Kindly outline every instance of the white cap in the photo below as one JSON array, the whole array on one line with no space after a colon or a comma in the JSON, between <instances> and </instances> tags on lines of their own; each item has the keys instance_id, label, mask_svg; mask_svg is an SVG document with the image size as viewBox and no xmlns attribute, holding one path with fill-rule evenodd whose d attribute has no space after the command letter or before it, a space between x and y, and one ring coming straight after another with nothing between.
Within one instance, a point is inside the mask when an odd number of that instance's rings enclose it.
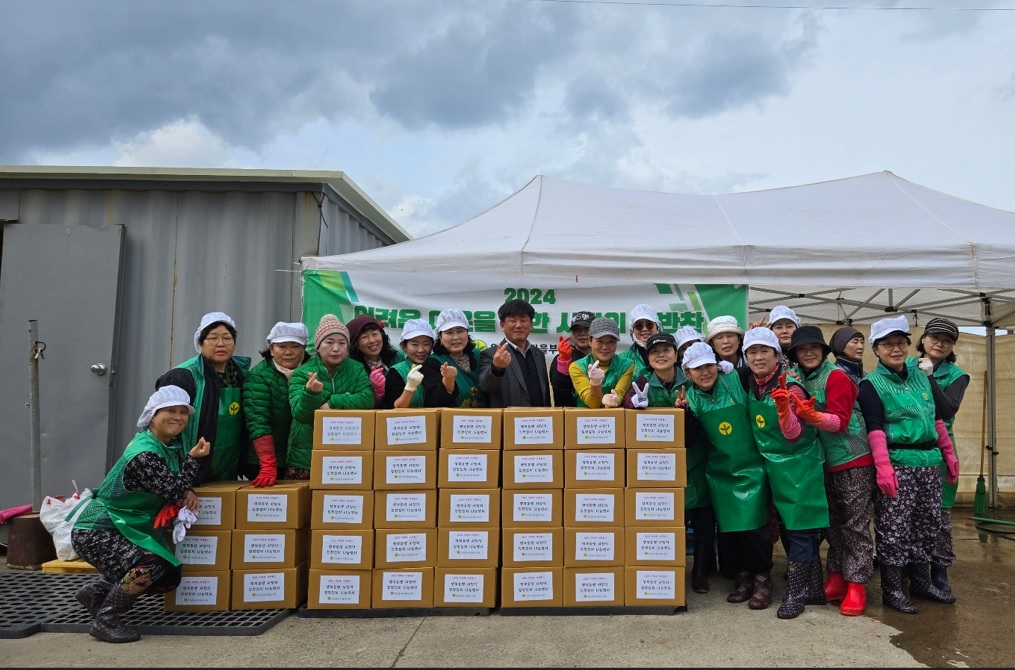
<instances>
[{"instance_id":1,"label":"white cap","mask_svg":"<svg viewBox=\"0 0 1015 670\"><path fill-rule=\"evenodd\" d=\"M781 353L782 349L778 338L773 331L766 327L757 327L749 330L745 333L742 347L742 351L746 352L751 345L764 345L773 348L777 353Z\"/></svg>"},{"instance_id":2,"label":"white cap","mask_svg":"<svg viewBox=\"0 0 1015 670\"><path fill-rule=\"evenodd\" d=\"M704 341L700 333L692 326L685 326L678 329L674 335L676 340L678 349L689 342Z\"/></svg>"},{"instance_id":3,"label":"white cap","mask_svg":"<svg viewBox=\"0 0 1015 670\"><path fill-rule=\"evenodd\" d=\"M873 346L877 344L879 340L883 339L889 335L895 333L903 334L907 336L911 336L909 324L905 315L899 315L901 316L882 319L873 323L870 332L870 341Z\"/></svg>"},{"instance_id":4,"label":"white cap","mask_svg":"<svg viewBox=\"0 0 1015 670\"><path fill-rule=\"evenodd\" d=\"M425 319L413 319L405 322L401 336L401 341L404 342L419 336L426 336L432 339L436 339L435 331Z\"/></svg>"},{"instance_id":5,"label":"white cap","mask_svg":"<svg viewBox=\"0 0 1015 670\"><path fill-rule=\"evenodd\" d=\"M703 342L697 342L692 344L685 350L682 362L682 366L685 370L692 369L708 364L717 364L717 359L714 351L711 346Z\"/></svg>"},{"instance_id":6,"label":"white cap","mask_svg":"<svg viewBox=\"0 0 1015 670\"><path fill-rule=\"evenodd\" d=\"M727 332L732 332L742 336L745 332L739 327L736 317L729 315L714 317L708 324L705 342L710 343L717 334Z\"/></svg>"},{"instance_id":7,"label":"white cap","mask_svg":"<svg viewBox=\"0 0 1015 670\"><path fill-rule=\"evenodd\" d=\"M197 352L201 353L200 339L202 331L213 323L222 322L229 324L235 330L237 330L235 323L230 316L222 312L211 312L204 315L201 320L200 324L194 336L194 345Z\"/></svg>"},{"instance_id":8,"label":"white cap","mask_svg":"<svg viewBox=\"0 0 1015 670\"><path fill-rule=\"evenodd\" d=\"M469 323L463 311L456 309L445 309L440 312L435 322L434 330L437 334L454 327L461 327L469 330Z\"/></svg>"},{"instance_id":9,"label":"white cap","mask_svg":"<svg viewBox=\"0 0 1015 670\"><path fill-rule=\"evenodd\" d=\"M142 430L147 427L158 410L166 407L179 406L187 406L189 416L193 414L195 410L190 404L189 394L179 386L167 385L156 390L150 397L144 409L137 422L137 427Z\"/></svg>"},{"instance_id":10,"label":"white cap","mask_svg":"<svg viewBox=\"0 0 1015 670\"><path fill-rule=\"evenodd\" d=\"M662 324L655 309L650 304L636 304L630 311L628 317L628 321L630 325L630 330L633 334L633 326L636 321L643 320L649 320L655 323L660 330L662 329Z\"/></svg>"},{"instance_id":11,"label":"white cap","mask_svg":"<svg viewBox=\"0 0 1015 670\"><path fill-rule=\"evenodd\" d=\"M270 331L266 339L266 346L270 347L272 344L284 342L291 342L306 346L308 341L308 331L305 325L300 322L280 322L275 324Z\"/></svg>"},{"instance_id":12,"label":"white cap","mask_svg":"<svg viewBox=\"0 0 1015 670\"><path fill-rule=\"evenodd\" d=\"M800 327L801 323L800 319L792 309L786 306L781 305L775 307L770 311L768 319L769 326L782 319L787 319L793 322L798 327Z\"/></svg>"}]
</instances>

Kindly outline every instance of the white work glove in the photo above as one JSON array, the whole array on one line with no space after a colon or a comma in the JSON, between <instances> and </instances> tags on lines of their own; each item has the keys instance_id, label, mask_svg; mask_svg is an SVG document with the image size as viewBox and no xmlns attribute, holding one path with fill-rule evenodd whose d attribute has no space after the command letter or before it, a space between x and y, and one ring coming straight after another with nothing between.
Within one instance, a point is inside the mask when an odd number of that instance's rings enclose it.
<instances>
[{"instance_id":1,"label":"white work glove","mask_svg":"<svg viewBox=\"0 0 1015 670\"><path fill-rule=\"evenodd\" d=\"M929 377L933 375L933 363L930 359L925 357L920 357L918 365L919 369L926 375Z\"/></svg>"},{"instance_id":2,"label":"white work glove","mask_svg":"<svg viewBox=\"0 0 1015 670\"><path fill-rule=\"evenodd\" d=\"M632 384L633 395L632 396L632 407L640 409L649 407L648 390L649 385L647 379L643 387L641 389L636 382Z\"/></svg>"},{"instance_id":3,"label":"white work glove","mask_svg":"<svg viewBox=\"0 0 1015 670\"><path fill-rule=\"evenodd\" d=\"M732 363L728 361L724 360L720 360L717 364L719 369L722 374L728 374L734 371L734 367Z\"/></svg>"},{"instance_id":4,"label":"white work glove","mask_svg":"<svg viewBox=\"0 0 1015 670\"><path fill-rule=\"evenodd\" d=\"M408 374L406 380L405 391L414 392L423 379L423 375L421 371L421 365L417 364L414 364Z\"/></svg>"},{"instance_id":5,"label":"white work glove","mask_svg":"<svg viewBox=\"0 0 1015 670\"><path fill-rule=\"evenodd\" d=\"M178 544L185 538L186 532L197 519L197 515L185 507L182 507L178 513L173 532L173 541Z\"/></svg>"},{"instance_id":6,"label":"white work glove","mask_svg":"<svg viewBox=\"0 0 1015 670\"><path fill-rule=\"evenodd\" d=\"M602 383L605 377L605 372L599 368L599 361L595 360L588 368L588 375L591 386L601 386Z\"/></svg>"},{"instance_id":7,"label":"white work glove","mask_svg":"<svg viewBox=\"0 0 1015 670\"><path fill-rule=\"evenodd\" d=\"M602 401L603 406L607 408L616 408L620 406L620 399L615 392L611 391L611 392L603 396Z\"/></svg>"}]
</instances>

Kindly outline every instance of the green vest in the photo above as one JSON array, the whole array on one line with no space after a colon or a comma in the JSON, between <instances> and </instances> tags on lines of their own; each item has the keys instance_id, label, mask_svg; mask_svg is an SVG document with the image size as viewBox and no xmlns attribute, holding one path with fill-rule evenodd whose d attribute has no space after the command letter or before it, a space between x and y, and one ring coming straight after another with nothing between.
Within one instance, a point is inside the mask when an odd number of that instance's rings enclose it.
<instances>
[{"instance_id":1,"label":"green vest","mask_svg":"<svg viewBox=\"0 0 1015 670\"><path fill-rule=\"evenodd\" d=\"M646 362L642 354L642 349L636 344L632 344L630 348L623 352L616 354L616 358L626 361L634 365L633 375L633 379L637 379L640 376L647 376L653 372L652 368Z\"/></svg>"},{"instance_id":2,"label":"green vest","mask_svg":"<svg viewBox=\"0 0 1015 670\"><path fill-rule=\"evenodd\" d=\"M886 439L888 443L890 459L893 465L909 467L939 467L942 462L941 452L937 447L925 450L893 448L893 445L936 443L935 408L930 382L923 373L915 374L910 371L906 380L879 362L875 369L865 376L862 383L871 383L884 406Z\"/></svg>"},{"instance_id":3,"label":"green vest","mask_svg":"<svg viewBox=\"0 0 1015 670\"><path fill-rule=\"evenodd\" d=\"M944 359L934 370L932 375L942 391L946 390L955 380L968 375L964 370ZM949 509L953 507L958 486L958 481L949 485L947 481L947 465L942 461L941 468L942 490L942 509ZM958 450L952 427L956 417L952 417L944 421L956 455L958 457ZM914 369L918 370L919 359L915 357L909 357L906 362L911 374Z\"/></svg>"},{"instance_id":4,"label":"green vest","mask_svg":"<svg viewBox=\"0 0 1015 670\"><path fill-rule=\"evenodd\" d=\"M871 453L865 425L858 402L854 399L853 410L845 432L834 433L818 430L817 435L824 451L826 466L833 467L841 465ZM829 375L840 368L825 360L817 369L803 374L803 386L811 396L815 398L815 409L824 413L827 407L826 387Z\"/></svg>"},{"instance_id":5,"label":"green vest","mask_svg":"<svg viewBox=\"0 0 1015 670\"><path fill-rule=\"evenodd\" d=\"M632 363L629 358L618 354L614 356L606 368L600 361L599 369L604 371L605 375L601 387L603 396L609 394L614 388L626 371L631 367ZM585 376L588 376L588 368L596 359L592 353L576 361ZM576 407L588 407L576 393Z\"/></svg>"},{"instance_id":6,"label":"green vest","mask_svg":"<svg viewBox=\"0 0 1015 670\"><path fill-rule=\"evenodd\" d=\"M471 351L470 360L472 370L467 371L458 366L450 356L445 354L432 354L433 357L443 363L455 366L458 371L455 382L458 393L458 407L467 408L486 407L486 394L479 389L479 367L477 355Z\"/></svg>"},{"instance_id":7,"label":"green vest","mask_svg":"<svg viewBox=\"0 0 1015 670\"><path fill-rule=\"evenodd\" d=\"M425 406L425 394L421 383L416 388L410 401L409 408L421 408ZM406 359L394 364L391 369L397 371L402 377L406 382L413 365L412 361Z\"/></svg>"}]
</instances>

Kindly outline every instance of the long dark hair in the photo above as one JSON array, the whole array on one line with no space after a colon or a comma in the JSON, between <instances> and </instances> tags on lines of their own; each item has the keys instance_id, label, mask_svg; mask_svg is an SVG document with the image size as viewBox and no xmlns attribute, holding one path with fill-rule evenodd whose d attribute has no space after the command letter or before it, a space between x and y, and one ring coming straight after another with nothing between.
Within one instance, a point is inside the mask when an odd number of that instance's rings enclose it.
<instances>
[{"instance_id":1,"label":"long dark hair","mask_svg":"<svg viewBox=\"0 0 1015 670\"><path fill-rule=\"evenodd\" d=\"M372 323L368 323L361 328L357 335L357 341L360 335L372 329L380 330L382 337L382 348L380 354L380 358L386 367L391 367L394 363L397 357L397 352L392 345L389 336L384 328ZM371 368L364 358L356 343L350 343L349 352L349 356L363 364L369 373Z\"/></svg>"}]
</instances>

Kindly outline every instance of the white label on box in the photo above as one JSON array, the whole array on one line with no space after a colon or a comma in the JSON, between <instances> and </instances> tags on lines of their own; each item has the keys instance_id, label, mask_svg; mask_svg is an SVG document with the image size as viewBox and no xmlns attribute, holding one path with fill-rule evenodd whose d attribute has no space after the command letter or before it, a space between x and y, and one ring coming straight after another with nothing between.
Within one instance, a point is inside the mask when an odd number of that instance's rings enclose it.
<instances>
[{"instance_id":1,"label":"white label on box","mask_svg":"<svg viewBox=\"0 0 1015 670\"><path fill-rule=\"evenodd\" d=\"M574 496L576 501L575 512L575 522L600 522L613 523L615 516L615 494L587 494L579 493Z\"/></svg>"},{"instance_id":2,"label":"white label on box","mask_svg":"<svg viewBox=\"0 0 1015 670\"><path fill-rule=\"evenodd\" d=\"M243 602L260 602L283 601L285 597L285 572L265 572L261 573L244 574L243 583Z\"/></svg>"},{"instance_id":3,"label":"white label on box","mask_svg":"<svg viewBox=\"0 0 1015 670\"><path fill-rule=\"evenodd\" d=\"M244 548L243 561L248 563L269 562L273 563L285 561L285 534L279 533L247 533L244 537Z\"/></svg>"},{"instance_id":4,"label":"white label on box","mask_svg":"<svg viewBox=\"0 0 1015 670\"><path fill-rule=\"evenodd\" d=\"M618 443L616 427L616 420L614 416L600 416L582 417L576 417L577 441L578 445L593 444L614 444Z\"/></svg>"},{"instance_id":5,"label":"white label on box","mask_svg":"<svg viewBox=\"0 0 1015 670\"><path fill-rule=\"evenodd\" d=\"M349 417L338 416L340 417L322 417L322 444L333 445L359 445L363 442L362 431L362 417L357 416Z\"/></svg>"},{"instance_id":6,"label":"white label on box","mask_svg":"<svg viewBox=\"0 0 1015 670\"><path fill-rule=\"evenodd\" d=\"M612 481L616 479L615 453L576 452L576 480Z\"/></svg>"},{"instance_id":7,"label":"white label on box","mask_svg":"<svg viewBox=\"0 0 1015 670\"><path fill-rule=\"evenodd\" d=\"M664 452L657 453L649 452L637 452L637 481L660 481L675 482L677 477L676 468L676 454Z\"/></svg>"},{"instance_id":8,"label":"white label on box","mask_svg":"<svg viewBox=\"0 0 1015 670\"><path fill-rule=\"evenodd\" d=\"M669 442L675 442L676 438L675 431L675 415L669 414L636 413L636 424L635 437L636 441Z\"/></svg>"},{"instance_id":9,"label":"white label on box","mask_svg":"<svg viewBox=\"0 0 1015 670\"><path fill-rule=\"evenodd\" d=\"M514 465L514 480L519 483L552 483L554 477L553 454L527 454L523 452L510 452L512 456Z\"/></svg>"},{"instance_id":10,"label":"white label on box","mask_svg":"<svg viewBox=\"0 0 1015 670\"><path fill-rule=\"evenodd\" d=\"M427 492L414 492L413 493L389 494L386 497L387 506L386 511L386 521L398 521L421 522L426 520L427 506Z\"/></svg>"},{"instance_id":11,"label":"white label on box","mask_svg":"<svg viewBox=\"0 0 1015 670\"><path fill-rule=\"evenodd\" d=\"M393 445L427 443L426 420L426 415L415 415L411 416L386 417L387 443Z\"/></svg>"},{"instance_id":12,"label":"white label on box","mask_svg":"<svg viewBox=\"0 0 1015 670\"><path fill-rule=\"evenodd\" d=\"M448 539L450 560L487 560L489 553L489 531L450 531Z\"/></svg>"},{"instance_id":13,"label":"white label on box","mask_svg":"<svg viewBox=\"0 0 1015 670\"><path fill-rule=\"evenodd\" d=\"M218 542L218 536L187 535L175 548L175 556L183 563L189 565L215 565Z\"/></svg>"},{"instance_id":14,"label":"white label on box","mask_svg":"<svg viewBox=\"0 0 1015 670\"><path fill-rule=\"evenodd\" d=\"M218 526L222 523L222 496L198 496L199 506L197 518L193 525L197 526L206 525Z\"/></svg>"},{"instance_id":15,"label":"white label on box","mask_svg":"<svg viewBox=\"0 0 1015 670\"><path fill-rule=\"evenodd\" d=\"M323 502L323 513L324 521L331 523L361 524L363 520L364 508L364 496L355 494L337 495L325 494Z\"/></svg>"},{"instance_id":16,"label":"white label on box","mask_svg":"<svg viewBox=\"0 0 1015 670\"><path fill-rule=\"evenodd\" d=\"M532 562L553 560L553 533L514 533L513 558L515 562Z\"/></svg>"},{"instance_id":17,"label":"white label on box","mask_svg":"<svg viewBox=\"0 0 1015 670\"><path fill-rule=\"evenodd\" d=\"M450 494L450 521L462 523L489 523L490 515L490 494Z\"/></svg>"},{"instance_id":18,"label":"white label on box","mask_svg":"<svg viewBox=\"0 0 1015 670\"><path fill-rule=\"evenodd\" d=\"M386 484L426 484L426 454L410 456L385 456L386 472Z\"/></svg>"},{"instance_id":19,"label":"white label on box","mask_svg":"<svg viewBox=\"0 0 1015 670\"><path fill-rule=\"evenodd\" d=\"M492 416L486 415L468 416L454 415L452 426L452 443L489 443L493 442L492 427Z\"/></svg>"},{"instance_id":20,"label":"white label on box","mask_svg":"<svg viewBox=\"0 0 1015 670\"><path fill-rule=\"evenodd\" d=\"M616 599L614 573L575 573L575 598L577 602L589 602L612 601Z\"/></svg>"},{"instance_id":21,"label":"white label on box","mask_svg":"<svg viewBox=\"0 0 1015 670\"><path fill-rule=\"evenodd\" d=\"M536 494L516 493L513 496L514 506L512 519L517 522L548 522L553 520L553 494L543 493Z\"/></svg>"},{"instance_id":22,"label":"white label on box","mask_svg":"<svg viewBox=\"0 0 1015 670\"><path fill-rule=\"evenodd\" d=\"M639 492L635 493L635 520L658 520L675 521L674 496L672 492Z\"/></svg>"},{"instance_id":23,"label":"white label on box","mask_svg":"<svg viewBox=\"0 0 1015 670\"><path fill-rule=\"evenodd\" d=\"M529 601L552 600L554 596L553 589L553 573L548 571L542 572L514 572L514 598L515 602Z\"/></svg>"},{"instance_id":24,"label":"white label on box","mask_svg":"<svg viewBox=\"0 0 1015 670\"><path fill-rule=\"evenodd\" d=\"M484 574L454 574L446 573L444 584L444 602L469 602L482 603L484 594Z\"/></svg>"},{"instance_id":25,"label":"white label on box","mask_svg":"<svg viewBox=\"0 0 1015 670\"><path fill-rule=\"evenodd\" d=\"M616 540L616 534L612 532L592 533L580 532L576 534L575 559L580 560L609 561L614 560Z\"/></svg>"},{"instance_id":26,"label":"white label on box","mask_svg":"<svg viewBox=\"0 0 1015 670\"><path fill-rule=\"evenodd\" d=\"M174 592L174 603L179 606L214 606L218 601L219 577L193 576L183 575L179 585Z\"/></svg>"},{"instance_id":27,"label":"white label on box","mask_svg":"<svg viewBox=\"0 0 1015 670\"><path fill-rule=\"evenodd\" d=\"M284 494L249 494L247 509L247 522L285 522L287 518L289 497Z\"/></svg>"},{"instance_id":28,"label":"white label on box","mask_svg":"<svg viewBox=\"0 0 1015 670\"><path fill-rule=\"evenodd\" d=\"M668 561L673 561L676 557L677 538L675 532L637 532L636 537L636 560L646 562L655 560Z\"/></svg>"},{"instance_id":29,"label":"white label on box","mask_svg":"<svg viewBox=\"0 0 1015 670\"><path fill-rule=\"evenodd\" d=\"M545 444L553 444L554 433L553 416L514 417L514 444L530 444L534 445Z\"/></svg>"},{"instance_id":30,"label":"white label on box","mask_svg":"<svg viewBox=\"0 0 1015 670\"><path fill-rule=\"evenodd\" d=\"M322 603L355 605L361 601L360 593L361 585L360 575L335 575L321 574L318 599Z\"/></svg>"},{"instance_id":31,"label":"white label on box","mask_svg":"<svg viewBox=\"0 0 1015 670\"><path fill-rule=\"evenodd\" d=\"M386 559L388 563L422 561L426 559L427 543L427 537L425 533L407 533L405 534L389 534L386 539Z\"/></svg>"},{"instance_id":32,"label":"white label on box","mask_svg":"<svg viewBox=\"0 0 1015 670\"><path fill-rule=\"evenodd\" d=\"M486 483L488 476L487 454L457 454L453 452L446 452L448 460L448 480L456 482L473 482Z\"/></svg>"},{"instance_id":33,"label":"white label on box","mask_svg":"<svg viewBox=\"0 0 1015 670\"><path fill-rule=\"evenodd\" d=\"M322 456L322 484L359 485L363 482L363 456L329 456Z\"/></svg>"},{"instance_id":34,"label":"white label on box","mask_svg":"<svg viewBox=\"0 0 1015 670\"><path fill-rule=\"evenodd\" d=\"M423 576L421 572L398 572L384 571L382 581L382 600L389 601L421 601L423 594Z\"/></svg>"},{"instance_id":35,"label":"white label on box","mask_svg":"<svg viewBox=\"0 0 1015 670\"><path fill-rule=\"evenodd\" d=\"M651 570L636 570L635 593L637 599L656 599L671 600L676 597L676 571L670 570L655 571ZM683 579L683 569L681 573Z\"/></svg>"},{"instance_id":36,"label":"white label on box","mask_svg":"<svg viewBox=\"0 0 1015 670\"><path fill-rule=\"evenodd\" d=\"M363 539L361 535L331 535L325 534L322 538L321 562L325 564L360 564L363 559L362 551Z\"/></svg>"}]
</instances>

